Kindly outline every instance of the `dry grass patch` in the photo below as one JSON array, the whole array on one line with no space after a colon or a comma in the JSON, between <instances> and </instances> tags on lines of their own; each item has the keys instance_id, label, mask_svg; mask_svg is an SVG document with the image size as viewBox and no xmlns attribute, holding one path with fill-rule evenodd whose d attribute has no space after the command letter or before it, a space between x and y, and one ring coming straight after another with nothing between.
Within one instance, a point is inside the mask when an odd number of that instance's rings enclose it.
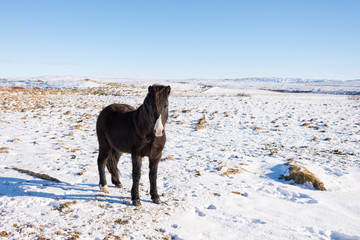
<instances>
[{"instance_id":1,"label":"dry grass patch","mask_svg":"<svg viewBox=\"0 0 360 240\"><path fill-rule=\"evenodd\" d=\"M179 116L179 114L174 112L172 115L169 116L173 118L178 118Z\"/></svg>"},{"instance_id":2,"label":"dry grass patch","mask_svg":"<svg viewBox=\"0 0 360 240\"><path fill-rule=\"evenodd\" d=\"M236 168L231 168L229 167L226 171L219 175L222 176L227 176L237 174L241 173L240 172L240 170Z\"/></svg>"},{"instance_id":3,"label":"dry grass patch","mask_svg":"<svg viewBox=\"0 0 360 240\"><path fill-rule=\"evenodd\" d=\"M74 125L73 129L81 130L82 126L83 125L77 124L75 125Z\"/></svg>"},{"instance_id":4,"label":"dry grass patch","mask_svg":"<svg viewBox=\"0 0 360 240\"><path fill-rule=\"evenodd\" d=\"M77 152L83 150L80 148L74 148L76 149L72 149L71 152Z\"/></svg>"},{"instance_id":5,"label":"dry grass patch","mask_svg":"<svg viewBox=\"0 0 360 240\"><path fill-rule=\"evenodd\" d=\"M55 149L57 150L64 150L68 151L70 149L68 148L70 147L60 146Z\"/></svg>"},{"instance_id":6,"label":"dry grass patch","mask_svg":"<svg viewBox=\"0 0 360 240\"><path fill-rule=\"evenodd\" d=\"M18 138L15 138L8 141L12 142L21 142L22 140Z\"/></svg>"},{"instance_id":7,"label":"dry grass patch","mask_svg":"<svg viewBox=\"0 0 360 240\"><path fill-rule=\"evenodd\" d=\"M174 123L178 125L184 125L185 123L186 122L180 121L170 120L169 123Z\"/></svg>"},{"instance_id":8,"label":"dry grass patch","mask_svg":"<svg viewBox=\"0 0 360 240\"><path fill-rule=\"evenodd\" d=\"M199 119L198 123L195 125L195 130L197 131L201 129L203 129L206 127L203 125L207 123L206 117L205 119L205 115L203 115L203 117Z\"/></svg>"},{"instance_id":9,"label":"dry grass patch","mask_svg":"<svg viewBox=\"0 0 360 240\"><path fill-rule=\"evenodd\" d=\"M217 168L215 169L218 171L220 171L226 166L222 165Z\"/></svg>"},{"instance_id":10,"label":"dry grass patch","mask_svg":"<svg viewBox=\"0 0 360 240\"><path fill-rule=\"evenodd\" d=\"M175 161L174 157L170 155L170 156L165 157L165 160Z\"/></svg>"},{"instance_id":11,"label":"dry grass patch","mask_svg":"<svg viewBox=\"0 0 360 240\"><path fill-rule=\"evenodd\" d=\"M279 156L277 152L275 151L271 151L269 155L272 156Z\"/></svg>"},{"instance_id":12,"label":"dry grass patch","mask_svg":"<svg viewBox=\"0 0 360 240\"><path fill-rule=\"evenodd\" d=\"M260 127L255 125L253 128L253 130L261 130L261 128Z\"/></svg>"},{"instance_id":13,"label":"dry grass patch","mask_svg":"<svg viewBox=\"0 0 360 240\"><path fill-rule=\"evenodd\" d=\"M5 231L1 231L0 233L0 237L6 238L10 236L11 234Z\"/></svg>"},{"instance_id":14,"label":"dry grass patch","mask_svg":"<svg viewBox=\"0 0 360 240\"><path fill-rule=\"evenodd\" d=\"M236 191L232 191L231 193L239 195L246 197L249 195L247 193L243 193Z\"/></svg>"},{"instance_id":15,"label":"dry grass patch","mask_svg":"<svg viewBox=\"0 0 360 240\"><path fill-rule=\"evenodd\" d=\"M126 220L120 219L118 219L114 221L114 224L125 225L129 223L129 219L124 219Z\"/></svg>"},{"instance_id":16,"label":"dry grass patch","mask_svg":"<svg viewBox=\"0 0 360 240\"><path fill-rule=\"evenodd\" d=\"M243 93L239 93L235 95L238 97L251 97L251 95Z\"/></svg>"},{"instance_id":17,"label":"dry grass patch","mask_svg":"<svg viewBox=\"0 0 360 240\"><path fill-rule=\"evenodd\" d=\"M194 172L195 170L195 176L198 177L202 176L202 173L198 170L195 169Z\"/></svg>"},{"instance_id":18,"label":"dry grass patch","mask_svg":"<svg viewBox=\"0 0 360 240\"><path fill-rule=\"evenodd\" d=\"M289 166L288 172L288 176L281 175L280 179L284 179L287 181L294 180L295 183L303 185L304 184L309 184L309 183L313 185L315 189L319 190L324 191L326 190L323 182L322 182L311 172L307 169L296 162L292 159L290 159L285 165Z\"/></svg>"},{"instance_id":19,"label":"dry grass patch","mask_svg":"<svg viewBox=\"0 0 360 240\"><path fill-rule=\"evenodd\" d=\"M0 147L0 153L9 153L9 147Z\"/></svg>"},{"instance_id":20,"label":"dry grass patch","mask_svg":"<svg viewBox=\"0 0 360 240\"><path fill-rule=\"evenodd\" d=\"M319 141L320 139L318 137L314 136L312 137L312 141Z\"/></svg>"},{"instance_id":21,"label":"dry grass patch","mask_svg":"<svg viewBox=\"0 0 360 240\"><path fill-rule=\"evenodd\" d=\"M85 113L81 116L84 117L86 119L92 119L93 117L93 115L86 113Z\"/></svg>"},{"instance_id":22,"label":"dry grass patch","mask_svg":"<svg viewBox=\"0 0 360 240\"><path fill-rule=\"evenodd\" d=\"M74 201L67 202L60 204L61 205L57 208L55 209L58 210L59 212L68 213L72 211L73 210L69 209L71 205L73 205L77 204L77 200L72 200Z\"/></svg>"},{"instance_id":23,"label":"dry grass patch","mask_svg":"<svg viewBox=\"0 0 360 240\"><path fill-rule=\"evenodd\" d=\"M84 174L86 171L87 173L87 169L85 168L76 174L79 176L80 176Z\"/></svg>"},{"instance_id":24,"label":"dry grass patch","mask_svg":"<svg viewBox=\"0 0 360 240\"><path fill-rule=\"evenodd\" d=\"M241 167L231 168L233 167L228 167L225 165L221 165L215 169L217 170L215 171L219 171L219 172L226 168L227 168L226 171L223 172L219 175L222 176L228 176L238 174L240 174L242 170L243 171L249 172L247 170Z\"/></svg>"},{"instance_id":25,"label":"dry grass patch","mask_svg":"<svg viewBox=\"0 0 360 240\"><path fill-rule=\"evenodd\" d=\"M43 174L39 173L24 169L22 169L14 167L10 168L6 167L5 169L11 169L19 172L22 173L28 174L28 175L39 178L44 180L51 181L59 183L61 183L61 181L55 178L50 176L47 174Z\"/></svg>"},{"instance_id":26,"label":"dry grass patch","mask_svg":"<svg viewBox=\"0 0 360 240\"><path fill-rule=\"evenodd\" d=\"M195 130L197 131L205 128L205 126L197 124L196 126L195 124Z\"/></svg>"}]
</instances>

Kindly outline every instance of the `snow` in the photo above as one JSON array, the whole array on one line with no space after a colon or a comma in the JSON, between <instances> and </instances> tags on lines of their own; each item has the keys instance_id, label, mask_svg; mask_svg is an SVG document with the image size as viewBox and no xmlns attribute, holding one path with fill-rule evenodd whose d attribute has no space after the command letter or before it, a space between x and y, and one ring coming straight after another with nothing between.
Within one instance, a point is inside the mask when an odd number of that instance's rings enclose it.
<instances>
[{"instance_id":1,"label":"snow","mask_svg":"<svg viewBox=\"0 0 360 240\"><path fill-rule=\"evenodd\" d=\"M183 239L360 239L360 146L360 101L349 98L346 94L360 92L359 80L347 81L296 79L242 79L220 80L199 79L185 80L117 79L52 76L32 78L0 79L0 86L7 87L41 88L46 90L0 89L0 235L12 239L68 239L72 237L82 239ZM123 188L119 190L109 183L110 193L100 193L96 159L98 148L95 130L96 117L104 106L116 102L137 106L142 103L147 91L147 86L154 83L166 84L172 87L169 103L169 118L165 127L168 140L158 169L158 188L163 204L157 205L152 203L149 195L148 160L144 159L140 191L142 207L131 206L131 158L125 153L119 163ZM327 191L317 191L311 186L293 184L278 178L287 172L285 164L291 158L314 173L325 185ZM59 179L61 183L48 181L15 171L13 167L46 174ZM206 120L203 129L195 130L195 126L204 115ZM291 91L302 92L310 89L312 93L291 93ZM95 89L110 93L91 92ZM281 92L268 90L287 90ZM107 172L108 183L111 178Z\"/></svg>"}]
</instances>

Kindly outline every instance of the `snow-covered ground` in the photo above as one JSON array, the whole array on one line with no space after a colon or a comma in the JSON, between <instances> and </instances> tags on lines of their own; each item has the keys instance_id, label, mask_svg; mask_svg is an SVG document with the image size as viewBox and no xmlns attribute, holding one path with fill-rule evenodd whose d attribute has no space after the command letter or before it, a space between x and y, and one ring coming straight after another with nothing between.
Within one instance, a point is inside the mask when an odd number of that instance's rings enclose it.
<instances>
[{"instance_id":1,"label":"snow-covered ground","mask_svg":"<svg viewBox=\"0 0 360 240\"><path fill-rule=\"evenodd\" d=\"M98 79L86 80L74 77L44 77L28 79L0 79L0 121L0 237L15 239L155 239L360 239L360 98L343 95L322 94L327 92L338 93L360 92L360 81L323 81L274 79L222 80L164 80ZM124 155L119 164L123 189L117 189L110 184L110 194L103 194L98 190L97 154L98 148L95 130L96 117L104 106L116 102L139 106L146 95L147 86L156 82L171 85L170 112L166 130L168 140L159 166L158 187L163 202L160 206L150 202L147 159L144 160L140 192L142 207L132 207L130 198L131 178L131 161L129 155ZM314 173L325 185L327 191L317 191L312 186L296 185L278 178L288 170L285 164L289 159L293 159ZM59 179L61 183L44 180L13 170L14 167L48 175ZM207 122L202 129L195 130L195 126L204 115ZM319 94L297 93L288 92L310 91ZM269 90L286 90L281 93Z\"/></svg>"}]
</instances>

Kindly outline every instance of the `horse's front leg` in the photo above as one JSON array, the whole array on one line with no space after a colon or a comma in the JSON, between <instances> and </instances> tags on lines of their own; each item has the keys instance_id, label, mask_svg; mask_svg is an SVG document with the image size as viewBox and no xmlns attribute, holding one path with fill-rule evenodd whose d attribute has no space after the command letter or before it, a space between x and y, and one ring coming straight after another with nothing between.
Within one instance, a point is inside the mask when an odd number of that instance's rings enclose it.
<instances>
[{"instance_id":1,"label":"horse's front leg","mask_svg":"<svg viewBox=\"0 0 360 240\"><path fill-rule=\"evenodd\" d=\"M160 198L158 194L157 187L157 171L160 158L150 158L149 161L149 171L150 189L150 193L152 201L157 204L160 204Z\"/></svg>"},{"instance_id":2,"label":"horse's front leg","mask_svg":"<svg viewBox=\"0 0 360 240\"><path fill-rule=\"evenodd\" d=\"M132 201L132 202L134 206L138 206L141 205L139 194L139 184L141 176L141 169L142 161L142 157L133 153L132 156L132 166L133 164L132 175L133 183L131 191Z\"/></svg>"}]
</instances>

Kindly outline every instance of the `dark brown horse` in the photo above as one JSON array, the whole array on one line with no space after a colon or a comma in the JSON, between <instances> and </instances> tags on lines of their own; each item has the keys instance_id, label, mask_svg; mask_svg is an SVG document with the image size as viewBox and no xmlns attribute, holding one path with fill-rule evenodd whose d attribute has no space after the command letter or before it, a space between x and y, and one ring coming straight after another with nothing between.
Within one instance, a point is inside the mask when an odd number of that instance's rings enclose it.
<instances>
[{"instance_id":1,"label":"dark brown horse","mask_svg":"<svg viewBox=\"0 0 360 240\"><path fill-rule=\"evenodd\" d=\"M168 116L168 97L170 93L170 86L153 85L148 87L148 93L142 105L137 109L125 104L113 104L108 106L102 110L98 118L96 127L99 145L98 167L100 179L100 190L106 193L110 191L107 185L105 174L105 165L111 174L112 183L117 187L122 188L119 178L119 171L117 167L120 156L124 153L131 153L132 163L132 173L133 183L131 191L132 203L136 206L141 205L139 194L139 184L141 173L142 158L146 156L149 158L149 164L150 194L153 202L159 205L160 199L157 190L157 172L158 166L166 140L165 129L164 129Z\"/></svg>"}]
</instances>

